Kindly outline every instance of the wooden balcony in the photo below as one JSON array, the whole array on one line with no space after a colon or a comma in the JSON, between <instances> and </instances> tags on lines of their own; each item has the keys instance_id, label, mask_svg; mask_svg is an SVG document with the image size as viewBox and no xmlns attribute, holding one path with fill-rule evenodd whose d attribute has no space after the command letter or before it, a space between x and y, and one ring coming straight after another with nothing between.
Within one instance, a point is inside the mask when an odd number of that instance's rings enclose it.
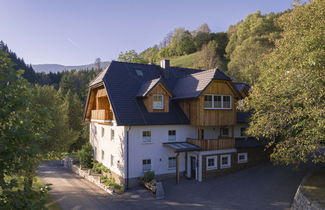
<instances>
[{"instance_id":1,"label":"wooden balcony","mask_svg":"<svg viewBox=\"0 0 325 210\"><path fill-rule=\"evenodd\" d=\"M232 138L220 137L222 138L214 139L195 139L187 138L187 142L194 144L201 147L203 151L204 150L216 150L227 149L231 149L235 148L235 140L236 139Z\"/></svg>"},{"instance_id":2,"label":"wooden balcony","mask_svg":"<svg viewBox=\"0 0 325 210\"><path fill-rule=\"evenodd\" d=\"M103 121L113 120L112 119L112 113L108 110L101 109L99 110L92 110L91 113L91 120L94 121L98 120Z\"/></svg>"}]
</instances>

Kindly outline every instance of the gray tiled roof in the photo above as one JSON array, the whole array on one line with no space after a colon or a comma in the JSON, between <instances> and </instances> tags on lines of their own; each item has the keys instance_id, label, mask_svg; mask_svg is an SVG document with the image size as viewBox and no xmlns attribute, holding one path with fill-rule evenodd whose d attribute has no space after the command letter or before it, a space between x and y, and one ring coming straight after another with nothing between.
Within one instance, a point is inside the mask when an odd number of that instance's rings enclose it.
<instances>
[{"instance_id":1,"label":"gray tiled roof","mask_svg":"<svg viewBox=\"0 0 325 210\"><path fill-rule=\"evenodd\" d=\"M155 79L151 80L150 80L144 83L140 88L137 94L137 97L140 97L145 96L149 91L150 93L150 90L158 84L160 80L160 78Z\"/></svg>"},{"instance_id":2,"label":"gray tiled roof","mask_svg":"<svg viewBox=\"0 0 325 210\"><path fill-rule=\"evenodd\" d=\"M181 109L174 100L171 100L169 106L169 112L148 112L145 107L143 100L138 96L145 96L154 86L160 82L172 93L174 99L192 97L197 97L200 93L209 83L213 79L227 80L232 81L229 77L219 70L217 69L203 71L203 70L179 68L177 67L170 67L170 71L168 79L163 76L165 70L159 66L150 64L127 63L125 62L112 61L109 67L99 74L94 81L91 82L90 87L102 82L104 82L108 95L111 102L116 119L118 125L155 125L178 124L189 124L189 120Z\"/></svg>"},{"instance_id":3,"label":"gray tiled roof","mask_svg":"<svg viewBox=\"0 0 325 210\"><path fill-rule=\"evenodd\" d=\"M177 80L176 84L173 90L174 98L172 99L192 98L198 97L200 94L207 86L211 81L213 79L226 80L230 81L231 79L218 69L210 69L212 70L208 70L196 73L191 74Z\"/></svg>"}]
</instances>

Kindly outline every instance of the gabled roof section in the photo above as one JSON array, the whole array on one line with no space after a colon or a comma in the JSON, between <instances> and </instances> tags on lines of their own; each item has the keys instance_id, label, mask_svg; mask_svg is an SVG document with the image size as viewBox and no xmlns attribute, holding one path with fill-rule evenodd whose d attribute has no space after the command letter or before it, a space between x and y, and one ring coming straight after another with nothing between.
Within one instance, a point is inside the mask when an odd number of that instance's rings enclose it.
<instances>
[{"instance_id":1,"label":"gabled roof section","mask_svg":"<svg viewBox=\"0 0 325 210\"><path fill-rule=\"evenodd\" d=\"M198 97L201 93L208 85L213 79L220 80L224 80L231 81L230 77L224 74L221 70L217 69L210 69L212 70L207 70L200 72L191 74L178 79L173 89L174 98L172 99L177 99L194 98Z\"/></svg>"},{"instance_id":2,"label":"gabled roof section","mask_svg":"<svg viewBox=\"0 0 325 210\"><path fill-rule=\"evenodd\" d=\"M91 81L89 86L92 87L90 86L95 86L104 81L103 80L103 79L106 73L109 68L110 65L102 71L97 75L93 81Z\"/></svg>"},{"instance_id":3,"label":"gabled roof section","mask_svg":"<svg viewBox=\"0 0 325 210\"><path fill-rule=\"evenodd\" d=\"M171 97L172 95L172 93L171 92L164 83L162 78L158 78L156 79L150 80L144 83L143 84L140 88L137 94L137 97L144 97L155 87L160 83L168 93Z\"/></svg>"},{"instance_id":4,"label":"gabled roof section","mask_svg":"<svg viewBox=\"0 0 325 210\"><path fill-rule=\"evenodd\" d=\"M143 102L143 100L137 97L139 90L144 89L138 94L140 95L145 93L153 84L157 84L162 75L162 70L160 66L148 64L128 63L124 62L112 61L103 78L104 84L107 90L108 96L112 106L116 119L118 125L155 125L178 124L189 124L189 120L176 102L171 101L169 104L169 112L148 112ZM188 71L184 70L176 73L180 76L184 76L191 73L199 71ZM175 81L175 76L173 73L171 80ZM136 70L142 71L142 74L137 74ZM168 85L164 82L167 88L170 89Z\"/></svg>"}]
</instances>

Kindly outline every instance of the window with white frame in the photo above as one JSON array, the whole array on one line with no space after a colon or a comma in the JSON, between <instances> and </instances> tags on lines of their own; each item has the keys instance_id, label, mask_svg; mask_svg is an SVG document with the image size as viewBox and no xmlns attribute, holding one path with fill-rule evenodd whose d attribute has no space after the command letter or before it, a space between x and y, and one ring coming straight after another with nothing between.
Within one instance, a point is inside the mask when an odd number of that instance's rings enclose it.
<instances>
[{"instance_id":1,"label":"window with white frame","mask_svg":"<svg viewBox=\"0 0 325 210\"><path fill-rule=\"evenodd\" d=\"M151 143L151 131L143 131L142 134L143 143Z\"/></svg>"},{"instance_id":2,"label":"window with white frame","mask_svg":"<svg viewBox=\"0 0 325 210\"><path fill-rule=\"evenodd\" d=\"M101 127L101 136L104 137L104 131L105 133L104 127Z\"/></svg>"},{"instance_id":3,"label":"window with white frame","mask_svg":"<svg viewBox=\"0 0 325 210\"><path fill-rule=\"evenodd\" d=\"M142 162L143 168L143 172L150 171L151 171L151 159L144 159Z\"/></svg>"},{"instance_id":4,"label":"window with white frame","mask_svg":"<svg viewBox=\"0 0 325 210\"><path fill-rule=\"evenodd\" d=\"M114 156L112 154L110 160L110 165L113 166L114 166Z\"/></svg>"},{"instance_id":5,"label":"window with white frame","mask_svg":"<svg viewBox=\"0 0 325 210\"><path fill-rule=\"evenodd\" d=\"M176 157L169 157L168 160L168 169L175 169L176 167Z\"/></svg>"},{"instance_id":6,"label":"window with white frame","mask_svg":"<svg viewBox=\"0 0 325 210\"><path fill-rule=\"evenodd\" d=\"M102 149L101 151L101 158L103 161L105 157L105 153Z\"/></svg>"},{"instance_id":7,"label":"window with white frame","mask_svg":"<svg viewBox=\"0 0 325 210\"><path fill-rule=\"evenodd\" d=\"M231 155L229 154L227 155L221 155L220 158L220 168L227 168L231 167Z\"/></svg>"},{"instance_id":8,"label":"window with white frame","mask_svg":"<svg viewBox=\"0 0 325 210\"><path fill-rule=\"evenodd\" d=\"M240 130L240 136L245 137L243 136L247 136L245 135L246 127L241 127Z\"/></svg>"},{"instance_id":9,"label":"window with white frame","mask_svg":"<svg viewBox=\"0 0 325 210\"><path fill-rule=\"evenodd\" d=\"M160 94L154 94L153 97L153 109L164 109L164 105L163 100L164 102L164 96Z\"/></svg>"},{"instance_id":10,"label":"window with white frame","mask_svg":"<svg viewBox=\"0 0 325 210\"><path fill-rule=\"evenodd\" d=\"M217 156L210 156L206 158L206 166L207 170L210 170L217 169Z\"/></svg>"},{"instance_id":11,"label":"window with white frame","mask_svg":"<svg viewBox=\"0 0 325 210\"><path fill-rule=\"evenodd\" d=\"M222 95L206 94L204 97L204 108L207 109L231 109L232 107L232 97L229 95Z\"/></svg>"},{"instance_id":12,"label":"window with white frame","mask_svg":"<svg viewBox=\"0 0 325 210\"><path fill-rule=\"evenodd\" d=\"M221 136L226 137L230 136L229 135L229 128L227 127L222 127L221 130Z\"/></svg>"},{"instance_id":13,"label":"window with white frame","mask_svg":"<svg viewBox=\"0 0 325 210\"><path fill-rule=\"evenodd\" d=\"M168 141L176 141L176 130L169 130L168 133Z\"/></svg>"},{"instance_id":14,"label":"window with white frame","mask_svg":"<svg viewBox=\"0 0 325 210\"><path fill-rule=\"evenodd\" d=\"M111 140L113 141L115 136L115 132L112 128L111 130Z\"/></svg>"},{"instance_id":15,"label":"window with white frame","mask_svg":"<svg viewBox=\"0 0 325 210\"><path fill-rule=\"evenodd\" d=\"M248 162L248 158L247 153L238 153L238 163L244 163Z\"/></svg>"}]
</instances>

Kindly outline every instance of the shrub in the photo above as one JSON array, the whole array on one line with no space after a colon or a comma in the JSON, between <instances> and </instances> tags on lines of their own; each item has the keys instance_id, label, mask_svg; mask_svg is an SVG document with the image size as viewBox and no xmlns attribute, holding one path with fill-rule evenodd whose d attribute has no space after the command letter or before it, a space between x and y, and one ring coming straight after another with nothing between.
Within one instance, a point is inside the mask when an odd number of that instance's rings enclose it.
<instances>
[{"instance_id":1,"label":"shrub","mask_svg":"<svg viewBox=\"0 0 325 210\"><path fill-rule=\"evenodd\" d=\"M99 161L94 160L93 163L92 172L100 174L101 173L105 172L106 173L111 171L105 166L101 163L97 162Z\"/></svg>"},{"instance_id":2,"label":"shrub","mask_svg":"<svg viewBox=\"0 0 325 210\"><path fill-rule=\"evenodd\" d=\"M143 178L142 176L142 180L145 182L149 182L151 181L155 178L155 174L154 171L148 171L146 173L145 171Z\"/></svg>"},{"instance_id":3,"label":"shrub","mask_svg":"<svg viewBox=\"0 0 325 210\"><path fill-rule=\"evenodd\" d=\"M91 145L89 142L84 145L83 145L81 150L78 153L79 158L81 166L84 167L88 168L92 168L93 164L93 150Z\"/></svg>"}]
</instances>

